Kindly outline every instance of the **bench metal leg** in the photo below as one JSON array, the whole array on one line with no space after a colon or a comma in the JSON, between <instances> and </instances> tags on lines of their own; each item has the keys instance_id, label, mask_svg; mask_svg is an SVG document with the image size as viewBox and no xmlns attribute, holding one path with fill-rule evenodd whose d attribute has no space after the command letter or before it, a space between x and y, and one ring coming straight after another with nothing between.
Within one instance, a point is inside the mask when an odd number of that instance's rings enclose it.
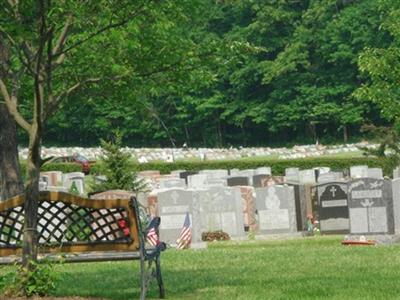
<instances>
[{"instance_id":1,"label":"bench metal leg","mask_svg":"<svg viewBox=\"0 0 400 300\"><path fill-rule=\"evenodd\" d=\"M147 277L147 273L144 259L141 258L140 261L140 281L141 289L140 296L140 300L145 300L146 295L147 291L148 282Z\"/></svg>"},{"instance_id":2,"label":"bench metal leg","mask_svg":"<svg viewBox=\"0 0 400 300\"><path fill-rule=\"evenodd\" d=\"M156 261L156 278L158 283L159 289L159 297L163 299L164 297L165 299L165 293L164 286L162 278L161 267L160 260L160 256L157 256Z\"/></svg>"}]
</instances>

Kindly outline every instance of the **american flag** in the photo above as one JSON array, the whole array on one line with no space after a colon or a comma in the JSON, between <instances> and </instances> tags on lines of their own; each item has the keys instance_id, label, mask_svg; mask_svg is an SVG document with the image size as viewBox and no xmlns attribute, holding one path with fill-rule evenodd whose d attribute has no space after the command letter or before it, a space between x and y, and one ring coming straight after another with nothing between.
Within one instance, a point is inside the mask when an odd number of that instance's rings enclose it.
<instances>
[{"instance_id":1,"label":"american flag","mask_svg":"<svg viewBox=\"0 0 400 300\"><path fill-rule=\"evenodd\" d=\"M191 232L191 225L190 220L189 213L186 213L186 215L183 226L178 239L177 242L177 249L184 249L189 247L191 242L192 233Z\"/></svg>"},{"instance_id":2,"label":"american flag","mask_svg":"<svg viewBox=\"0 0 400 300\"><path fill-rule=\"evenodd\" d=\"M156 231L154 227L153 227L148 231L147 236L147 241L149 244L153 246L157 246L160 242Z\"/></svg>"}]
</instances>

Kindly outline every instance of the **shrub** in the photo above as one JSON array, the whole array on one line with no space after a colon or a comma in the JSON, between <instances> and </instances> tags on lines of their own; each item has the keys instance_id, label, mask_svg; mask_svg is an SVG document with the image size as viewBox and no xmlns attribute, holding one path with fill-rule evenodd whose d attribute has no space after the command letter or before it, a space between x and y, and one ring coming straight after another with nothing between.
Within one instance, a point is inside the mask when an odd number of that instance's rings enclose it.
<instances>
[{"instance_id":1,"label":"shrub","mask_svg":"<svg viewBox=\"0 0 400 300\"><path fill-rule=\"evenodd\" d=\"M293 167L297 167L301 169L308 169L323 166L329 167L333 170L340 170L347 169L355 165L367 165L370 167L379 167L383 169L385 176L391 176L393 168L397 167L397 161L387 157L354 157L344 158L320 157L318 158L292 159L288 160L271 159L249 158L234 160L204 161L177 161L173 163L161 162L151 162L144 164L139 164L131 159L129 159L129 170L133 171L154 170L158 170L163 174L167 174L174 170L183 169L190 171L197 171L205 169L234 169L232 168L244 169L259 168L257 167L267 166L271 167L273 175L284 175L286 168ZM81 171L80 166L73 164L47 164L41 168L43 171L48 170L53 170L67 172ZM95 174L102 174L106 167L104 161L99 161L91 167L91 171ZM25 174L26 166L23 160L21 164L23 174Z\"/></svg>"},{"instance_id":2,"label":"shrub","mask_svg":"<svg viewBox=\"0 0 400 300\"><path fill-rule=\"evenodd\" d=\"M137 178L137 173L130 155L130 154L122 152L122 134L116 132L114 141L108 141L101 140L101 142L103 153L102 163L98 166L99 173L106 176L106 181L99 183L95 183L93 190L101 191L104 190L120 189L133 191L137 191L143 189L143 182Z\"/></svg>"},{"instance_id":3,"label":"shrub","mask_svg":"<svg viewBox=\"0 0 400 300\"><path fill-rule=\"evenodd\" d=\"M11 297L15 296L19 297L24 296L30 297L35 295L40 296L47 296L55 287L54 283L56 278L54 270L55 262L43 261L40 263L32 263L31 268L29 270L21 266L18 267L16 271L8 273L3 279L0 285L5 296Z\"/></svg>"}]
</instances>

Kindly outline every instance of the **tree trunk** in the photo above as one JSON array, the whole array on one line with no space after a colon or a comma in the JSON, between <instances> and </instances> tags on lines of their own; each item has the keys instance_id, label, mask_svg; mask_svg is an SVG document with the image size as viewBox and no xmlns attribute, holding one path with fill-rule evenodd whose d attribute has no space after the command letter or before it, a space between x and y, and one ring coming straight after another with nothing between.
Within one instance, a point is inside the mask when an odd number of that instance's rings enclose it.
<instances>
[{"instance_id":1,"label":"tree trunk","mask_svg":"<svg viewBox=\"0 0 400 300\"><path fill-rule=\"evenodd\" d=\"M347 125L343 125L343 135L344 143L347 143L348 141L348 130Z\"/></svg>"},{"instance_id":2,"label":"tree trunk","mask_svg":"<svg viewBox=\"0 0 400 300\"><path fill-rule=\"evenodd\" d=\"M24 206L25 215L24 224L23 247L23 253L22 260L23 266L30 268L31 266L31 261L37 261L37 217L38 209L39 187L40 162L41 158L40 149L40 129L37 127L33 127L29 137L29 152L27 164L27 169L28 181L26 189L26 196Z\"/></svg>"},{"instance_id":3,"label":"tree trunk","mask_svg":"<svg viewBox=\"0 0 400 300\"><path fill-rule=\"evenodd\" d=\"M4 104L0 104L0 176L0 200L4 200L19 194L23 193L23 183L20 171L18 155L17 140L16 125L14 119L9 113L7 108Z\"/></svg>"}]
</instances>

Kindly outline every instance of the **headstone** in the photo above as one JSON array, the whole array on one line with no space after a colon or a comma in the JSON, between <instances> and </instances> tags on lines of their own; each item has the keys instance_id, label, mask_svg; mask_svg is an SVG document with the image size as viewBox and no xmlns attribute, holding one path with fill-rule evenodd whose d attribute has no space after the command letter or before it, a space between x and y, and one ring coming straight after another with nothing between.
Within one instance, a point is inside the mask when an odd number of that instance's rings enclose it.
<instances>
[{"instance_id":1,"label":"headstone","mask_svg":"<svg viewBox=\"0 0 400 300\"><path fill-rule=\"evenodd\" d=\"M245 235L244 229L242 205L240 190L236 188L224 187L211 187L205 191L200 193L200 199L201 215L203 228L203 232L208 231L214 231L221 230L229 234L230 237L241 237Z\"/></svg>"},{"instance_id":2,"label":"headstone","mask_svg":"<svg viewBox=\"0 0 400 300\"><path fill-rule=\"evenodd\" d=\"M315 184L316 182L316 175L314 170L312 169L308 169L310 170L301 170L299 173L299 182L302 184Z\"/></svg>"},{"instance_id":3,"label":"headstone","mask_svg":"<svg viewBox=\"0 0 400 300\"><path fill-rule=\"evenodd\" d=\"M329 173L320 174L318 177L318 183L322 183L333 182L339 181L344 179L343 174L344 173L338 172L327 172Z\"/></svg>"},{"instance_id":4,"label":"headstone","mask_svg":"<svg viewBox=\"0 0 400 300\"><path fill-rule=\"evenodd\" d=\"M207 178L206 183L206 187L218 186L222 187L223 186L227 186L227 180L225 179L211 178Z\"/></svg>"},{"instance_id":5,"label":"headstone","mask_svg":"<svg viewBox=\"0 0 400 300\"><path fill-rule=\"evenodd\" d=\"M269 177L270 179L270 176L268 175L261 174L259 175L255 175L253 176L252 185L256 188L263 187L264 182L266 182Z\"/></svg>"},{"instance_id":6,"label":"headstone","mask_svg":"<svg viewBox=\"0 0 400 300\"><path fill-rule=\"evenodd\" d=\"M232 177L228 177L227 182L228 186L249 186L249 178L245 176L234 176Z\"/></svg>"},{"instance_id":7,"label":"headstone","mask_svg":"<svg viewBox=\"0 0 400 300\"><path fill-rule=\"evenodd\" d=\"M63 179L64 183L64 187L65 187L69 190L70 190L73 182L75 182L76 187L80 195L82 195L85 193L84 188L84 174L80 172L71 172L73 173L68 173L64 174Z\"/></svg>"},{"instance_id":8,"label":"headstone","mask_svg":"<svg viewBox=\"0 0 400 300\"><path fill-rule=\"evenodd\" d=\"M185 180L181 178L170 178L166 179L162 179L159 181L160 187L161 189L178 188L185 188L186 186Z\"/></svg>"},{"instance_id":9,"label":"headstone","mask_svg":"<svg viewBox=\"0 0 400 300\"><path fill-rule=\"evenodd\" d=\"M398 167L394 169L393 172L393 179L400 178L400 168Z\"/></svg>"},{"instance_id":10,"label":"headstone","mask_svg":"<svg viewBox=\"0 0 400 300\"><path fill-rule=\"evenodd\" d=\"M63 173L59 171L49 171L47 172L40 172L40 176L46 176L48 179L48 185L53 186L57 186L61 184L62 184L62 179Z\"/></svg>"},{"instance_id":11,"label":"headstone","mask_svg":"<svg viewBox=\"0 0 400 300\"><path fill-rule=\"evenodd\" d=\"M255 175L270 175L272 174L271 169L270 167L260 167L255 170Z\"/></svg>"},{"instance_id":12,"label":"headstone","mask_svg":"<svg viewBox=\"0 0 400 300\"><path fill-rule=\"evenodd\" d=\"M240 170L236 168L232 169L230 169L229 172L230 177L231 176L235 176L239 174Z\"/></svg>"},{"instance_id":13,"label":"headstone","mask_svg":"<svg viewBox=\"0 0 400 300\"><path fill-rule=\"evenodd\" d=\"M354 166L350 167L350 177L353 178L364 178L368 177L368 166L364 165L359 165L361 166Z\"/></svg>"},{"instance_id":14,"label":"headstone","mask_svg":"<svg viewBox=\"0 0 400 300\"><path fill-rule=\"evenodd\" d=\"M191 175L187 177L187 184L189 188L199 189L202 188L206 187L206 184L208 176L205 174L194 174L196 175Z\"/></svg>"},{"instance_id":15,"label":"headstone","mask_svg":"<svg viewBox=\"0 0 400 300\"><path fill-rule=\"evenodd\" d=\"M348 203L349 207L350 227L350 233L355 234L389 234L394 233L393 204L391 186L391 182L386 180L369 178L363 178L359 179L356 179L349 182L349 199Z\"/></svg>"},{"instance_id":16,"label":"headstone","mask_svg":"<svg viewBox=\"0 0 400 300\"><path fill-rule=\"evenodd\" d=\"M199 174L204 174L208 176L208 178L213 179L222 179L227 177L228 175L228 171L223 169L216 169L214 170L203 170L199 171Z\"/></svg>"},{"instance_id":17,"label":"headstone","mask_svg":"<svg viewBox=\"0 0 400 300\"><path fill-rule=\"evenodd\" d=\"M400 178L395 178L392 182L393 203L394 226L395 235L400 234Z\"/></svg>"},{"instance_id":18,"label":"headstone","mask_svg":"<svg viewBox=\"0 0 400 300\"><path fill-rule=\"evenodd\" d=\"M283 176L267 176L267 177L261 180L261 187L266 187L274 185L281 185L285 183L285 177Z\"/></svg>"},{"instance_id":19,"label":"headstone","mask_svg":"<svg viewBox=\"0 0 400 300\"><path fill-rule=\"evenodd\" d=\"M109 191L99 192L101 193L92 194L90 197L90 199L104 200L117 199L130 199L130 197L134 195L134 193L130 191L122 190L107 190Z\"/></svg>"},{"instance_id":20,"label":"headstone","mask_svg":"<svg viewBox=\"0 0 400 300\"><path fill-rule=\"evenodd\" d=\"M186 171L187 170L174 170L170 172L170 176L171 175L175 177L180 177L180 173L182 173Z\"/></svg>"},{"instance_id":21,"label":"headstone","mask_svg":"<svg viewBox=\"0 0 400 300\"><path fill-rule=\"evenodd\" d=\"M368 172L367 170L368 176L366 177L378 179L383 179L383 172L381 168L368 168Z\"/></svg>"},{"instance_id":22,"label":"headstone","mask_svg":"<svg viewBox=\"0 0 400 300\"><path fill-rule=\"evenodd\" d=\"M347 200L348 196L347 189L347 183L343 182L331 182L323 184L317 186L318 200L318 217L321 233L349 233L349 216Z\"/></svg>"},{"instance_id":23,"label":"headstone","mask_svg":"<svg viewBox=\"0 0 400 300\"><path fill-rule=\"evenodd\" d=\"M185 179L186 184L188 184L187 176L188 178L188 176L198 174L198 172L190 171L186 171L179 173L179 177Z\"/></svg>"},{"instance_id":24,"label":"headstone","mask_svg":"<svg viewBox=\"0 0 400 300\"><path fill-rule=\"evenodd\" d=\"M268 187L256 189L256 206L258 214L259 232L263 234L292 233L297 232L296 215L294 192L294 187L283 185L282 186L276 185Z\"/></svg>"},{"instance_id":25,"label":"headstone","mask_svg":"<svg viewBox=\"0 0 400 300\"><path fill-rule=\"evenodd\" d=\"M297 168L286 168L285 171L285 182L298 182L299 180L299 169Z\"/></svg>"},{"instance_id":26,"label":"headstone","mask_svg":"<svg viewBox=\"0 0 400 300\"><path fill-rule=\"evenodd\" d=\"M157 197L158 201L158 211L161 218L160 231L160 239L166 243L175 245L183 226L186 215L188 212L192 228L192 243L201 243L201 237L202 228L200 210L199 191L175 189L168 190L158 193Z\"/></svg>"},{"instance_id":27,"label":"headstone","mask_svg":"<svg viewBox=\"0 0 400 300\"><path fill-rule=\"evenodd\" d=\"M245 231L249 231L256 232L258 229L258 227L256 215L256 209L255 200L256 196L254 187L248 186L238 186L240 187L235 187L235 189L239 189L241 194L242 205L243 213L243 219Z\"/></svg>"},{"instance_id":28,"label":"headstone","mask_svg":"<svg viewBox=\"0 0 400 300\"><path fill-rule=\"evenodd\" d=\"M294 189L295 204L296 214L296 218L297 230L300 231L305 231L307 227L307 217L309 214L311 203L310 205L311 198L311 194L310 187L308 186L292 183L288 184L288 185L293 187Z\"/></svg>"},{"instance_id":29,"label":"headstone","mask_svg":"<svg viewBox=\"0 0 400 300\"><path fill-rule=\"evenodd\" d=\"M319 176L327 173L330 172L330 168L328 167L315 167L317 168L313 168L315 175L315 180L317 181L319 180Z\"/></svg>"}]
</instances>

